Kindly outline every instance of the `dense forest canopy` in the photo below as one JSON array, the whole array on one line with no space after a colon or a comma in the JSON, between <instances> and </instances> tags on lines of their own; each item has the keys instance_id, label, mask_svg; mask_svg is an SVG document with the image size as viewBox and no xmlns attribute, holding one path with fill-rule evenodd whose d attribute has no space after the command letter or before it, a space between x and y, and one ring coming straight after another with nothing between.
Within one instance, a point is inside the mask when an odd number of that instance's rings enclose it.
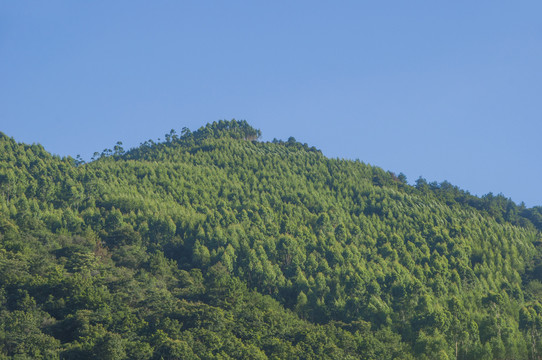
<instances>
[{"instance_id":1,"label":"dense forest canopy","mask_svg":"<svg viewBox=\"0 0 542 360\"><path fill-rule=\"evenodd\" d=\"M21 144L0 132L0 359L324 359L539 359L542 355L542 207L526 208L501 195L474 196L447 182L432 184L421 178L411 187L402 173L398 175L360 162L327 158L318 150L295 140L260 142L261 133L244 121L217 121L193 132L184 127L179 135L172 129L163 142L150 140L125 152L121 143L94 155L92 162L50 155L42 146Z\"/></svg>"}]
</instances>

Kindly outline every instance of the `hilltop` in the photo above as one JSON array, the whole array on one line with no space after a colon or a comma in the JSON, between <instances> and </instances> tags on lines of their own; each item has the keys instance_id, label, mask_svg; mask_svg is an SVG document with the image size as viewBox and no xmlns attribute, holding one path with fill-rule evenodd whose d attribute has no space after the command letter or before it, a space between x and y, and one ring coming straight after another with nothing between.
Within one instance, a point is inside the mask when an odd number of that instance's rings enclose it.
<instances>
[{"instance_id":1,"label":"hilltop","mask_svg":"<svg viewBox=\"0 0 542 360\"><path fill-rule=\"evenodd\" d=\"M261 131L240 120L213 122L195 131L168 132L165 142L147 141L125 152L121 143L96 155L90 163L51 155L42 146L21 144L0 132L0 345L0 357L81 359L96 357L106 359L204 359L225 358L442 359L532 359L542 354L542 235L542 207L527 208L499 195L474 196L448 183L432 183L420 178L411 187L403 176L357 161L327 159L318 149L294 140L261 142Z\"/></svg>"}]
</instances>

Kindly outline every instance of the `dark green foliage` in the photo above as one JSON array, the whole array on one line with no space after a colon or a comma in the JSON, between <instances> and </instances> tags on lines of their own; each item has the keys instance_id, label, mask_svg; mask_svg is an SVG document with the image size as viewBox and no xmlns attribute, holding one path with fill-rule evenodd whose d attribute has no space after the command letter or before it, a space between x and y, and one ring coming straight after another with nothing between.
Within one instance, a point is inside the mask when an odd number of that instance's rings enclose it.
<instances>
[{"instance_id":1,"label":"dark green foliage","mask_svg":"<svg viewBox=\"0 0 542 360\"><path fill-rule=\"evenodd\" d=\"M148 141L126 152L120 142L89 163L50 155L41 146L20 144L0 133L0 358L39 359L296 359L536 359L542 355L542 238L542 207L527 209L500 195L478 198L446 182L439 184L420 179L411 187L405 177L354 161L326 159L319 151L291 138L286 141L256 142L261 133L243 121L219 121L192 132L184 127L179 137L173 129L163 142Z\"/></svg>"}]
</instances>

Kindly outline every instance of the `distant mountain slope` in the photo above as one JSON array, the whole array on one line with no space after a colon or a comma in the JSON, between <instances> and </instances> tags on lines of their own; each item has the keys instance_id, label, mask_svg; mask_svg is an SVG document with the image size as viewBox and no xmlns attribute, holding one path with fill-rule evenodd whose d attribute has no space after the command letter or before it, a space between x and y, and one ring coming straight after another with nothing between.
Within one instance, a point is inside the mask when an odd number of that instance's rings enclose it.
<instances>
[{"instance_id":1,"label":"distant mountain slope","mask_svg":"<svg viewBox=\"0 0 542 360\"><path fill-rule=\"evenodd\" d=\"M532 359L542 354L542 260L541 251L542 207L528 209L501 196L475 197L448 183L437 184L418 179L415 186L407 185L405 177L355 161L328 159L320 151L295 141L258 142L261 133L244 121L219 121L192 132L185 128L179 137L173 130L162 143L148 141L126 152L120 143L88 163L49 155L40 145L23 145L0 133L0 305L0 356L39 358L169 359L186 358L337 358L385 359L389 358Z\"/></svg>"}]
</instances>

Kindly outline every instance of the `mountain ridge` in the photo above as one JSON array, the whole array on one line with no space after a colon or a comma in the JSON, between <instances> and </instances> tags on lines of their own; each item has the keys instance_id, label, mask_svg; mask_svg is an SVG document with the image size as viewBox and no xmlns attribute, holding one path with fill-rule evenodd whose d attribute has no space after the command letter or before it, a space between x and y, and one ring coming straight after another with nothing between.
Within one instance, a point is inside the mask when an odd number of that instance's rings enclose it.
<instances>
[{"instance_id":1,"label":"mountain ridge","mask_svg":"<svg viewBox=\"0 0 542 360\"><path fill-rule=\"evenodd\" d=\"M0 355L44 358L46 351L61 358L189 358L406 358L534 358L539 354L542 308L537 300L542 293L541 207L526 209L501 195L476 197L446 182L439 184L418 179L415 186L407 185L405 177L356 161L328 159L320 151L291 139L287 141L257 142L261 132L240 120L213 122L193 132L184 128L180 137L172 130L163 142L148 141L125 152L120 143L88 163L49 155L40 145L21 145L5 135L0 135L0 274L5 310L0 317ZM21 340L21 329L10 325L17 316L34 318L32 337ZM195 320L201 313L211 312L221 320ZM288 321L292 326L277 327L276 322ZM131 296L125 283L137 289ZM48 348L41 341L45 338L54 345ZM264 331L270 325L277 332Z\"/></svg>"}]
</instances>

